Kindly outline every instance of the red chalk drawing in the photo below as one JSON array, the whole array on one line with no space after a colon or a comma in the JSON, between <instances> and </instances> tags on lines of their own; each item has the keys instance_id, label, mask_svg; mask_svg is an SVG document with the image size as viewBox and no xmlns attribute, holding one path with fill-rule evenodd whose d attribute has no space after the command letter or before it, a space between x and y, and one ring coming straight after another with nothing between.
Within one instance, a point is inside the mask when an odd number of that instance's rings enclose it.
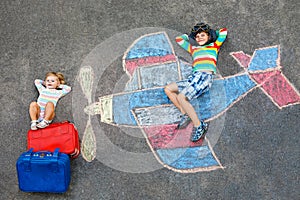
<instances>
[{"instance_id":1,"label":"red chalk drawing","mask_svg":"<svg viewBox=\"0 0 300 200\"><path fill-rule=\"evenodd\" d=\"M125 61L126 71L128 73L132 76L134 72L138 67L155 64L158 63L166 63L169 61L176 61L176 57L173 55L168 55L161 57L162 56L148 57L141 58L128 60Z\"/></svg>"},{"instance_id":2,"label":"red chalk drawing","mask_svg":"<svg viewBox=\"0 0 300 200\"><path fill-rule=\"evenodd\" d=\"M237 61L240 65L242 67L247 68L250 62L251 58L252 57L248 55L241 51L239 52L235 52L231 53L231 54Z\"/></svg>"},{"instance_id":3,"label":"red chalk drawing","mask_svg":"<svg viewBox=\"0 0 300 200\"><path fill-rule=\"evenodd\" d=\"M281 109L282 108L290 105L299 104L300 100L300 96L299 93L289 81L282 73L282 66L280 66L279 46L272 47L268 47L256 50L252 57L248 55L241 51L237 52L234 52L230 54L245 70L250 76L252 80L256 82L260 89L262 89L266 95L270 98L277 107ZM274 48L274 47L278 49L276 64L276 66L272 66L273 63L269 60L268 55L263 51L270 49ZM252 66L258 67L258 71L248 71L248 67L251 62L255 62L257 64ZM257 52L261 54L255 57ZM265 67L260 67L260 65Z\"/></svg>"},{"instance_id":4,"label":"red chalk drawing","mask_svg":"<svg viewBox=\"0 0 300 200\"><path fill-rule=\"evenodd\" d=\"M151 144L154 149L172 148L185 147L190 147L201 146L203 142L203 138L197 142L191 142L190 139L190 134L189 134L192 130L192 124L190 124L187 128L179 130L176 129L177 125L178 124L166 124L168 125L150 126L143 127L143 129L147 136Z\"/></svg>"},{"instance_id":5,"label":"red chalk drawing","mask_svg":"<svg viewBox=\"0 0 300 200\"><path fill-rule=\"evenodd\" d=\"M278 105L281 108L288 105L292 104L297 103L300 101L300 97L296 90L295 89L289 82L279 69L275 71L267 72L264 73L252 74L251 73L251 77L259 84L261 84L261 89L270 97L272 101Z\"/></svg>"}]
</instances>

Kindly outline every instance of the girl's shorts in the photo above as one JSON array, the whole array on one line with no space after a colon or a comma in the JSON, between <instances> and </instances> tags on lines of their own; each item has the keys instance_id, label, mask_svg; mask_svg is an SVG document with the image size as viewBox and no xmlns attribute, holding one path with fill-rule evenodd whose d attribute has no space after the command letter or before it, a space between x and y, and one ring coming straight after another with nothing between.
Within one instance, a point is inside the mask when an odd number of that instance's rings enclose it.
<instances>
[{"instance_id":1,"label":"girl's shorts","mask_svg":"<svg viewBox=\"0 0 300 200\"><path fill-rule=\"evenodd\" d=\"M208 91L212 84L213 78L213 74L207 73L208 72L195 71L197 72L193 72L193 74L188 77L188 79L176 82L176 83L178 87L179 93L183 94L189 101L193 99L198 98L199 96L207 91Z\"/></svg>"}]
</instances>

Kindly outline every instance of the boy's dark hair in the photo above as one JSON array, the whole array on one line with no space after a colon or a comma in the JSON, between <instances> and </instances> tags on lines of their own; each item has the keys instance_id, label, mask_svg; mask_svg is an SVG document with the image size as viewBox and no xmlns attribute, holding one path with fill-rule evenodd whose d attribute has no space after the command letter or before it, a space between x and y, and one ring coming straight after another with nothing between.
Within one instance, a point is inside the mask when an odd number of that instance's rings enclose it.
<instances>
[{"instance_id":1,"label":"boy's dark hair","mask_svg":"<svg viewBox=\"0 0 300 200\"><path fill-rule=\"evenodd\" d=\"M189 36L190 39L194 40L191 44L193 45L195 41L196 35L201 32L205 32L207 33L209 37L208 41L203 45L206 45L210 43L215 42L217 38L217 35L215 30L211 29L209 25L202 22L201 22L199 23L198 23L193 27ZM197 45L197 42L196 43Z\"/></svg>"}]
</instances>

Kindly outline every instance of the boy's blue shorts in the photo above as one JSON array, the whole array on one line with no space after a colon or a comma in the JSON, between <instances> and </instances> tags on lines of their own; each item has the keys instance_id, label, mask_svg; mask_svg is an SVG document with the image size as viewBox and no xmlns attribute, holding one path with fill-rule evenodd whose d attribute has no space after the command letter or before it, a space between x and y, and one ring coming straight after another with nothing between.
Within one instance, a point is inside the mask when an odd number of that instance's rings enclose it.
<instances>
[{"instance_id":1,"label":"boy's blue shorts","mask_svg":"<svg viewBox=\"0 0 300 200\"><path fill-rule=\"evenodd\" d=\"M193 99L198 98L199 96L207 91L208 91L212 84L213 80L213 74L212 74L205 72L200 71L196 71L191 75L186 80L178 81L176 83L178 87L179 93L183 94L189 101Z\"/></svg>"}]
</instances>

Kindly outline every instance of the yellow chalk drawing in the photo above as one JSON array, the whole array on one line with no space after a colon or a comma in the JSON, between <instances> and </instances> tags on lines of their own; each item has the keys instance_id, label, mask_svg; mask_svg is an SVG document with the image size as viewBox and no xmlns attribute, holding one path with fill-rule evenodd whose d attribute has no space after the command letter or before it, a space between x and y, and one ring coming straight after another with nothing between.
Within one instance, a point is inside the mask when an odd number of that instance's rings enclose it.
<instances>
[{"instance_id":1,"label":"yellow chalk drawing","mask_svg":"<svg viewBox=\"0 0 300 200\"><path fill-rule=\"evenodd\" d=\"M95 135L92 128L90 121L91 120L88 120L86 128L84 132L84 134L82 142L81 152L83 157L86 161L90 162L94 160L96 156L96 140Z\"/></svg>"},{"instance_id":2,"label":"yellow chalk drawing","mask_svg":"<svg viewBox=\"0 0 300 200\"><path fill-rule=\"evenodd\" d=\"M112 102L113 95L108 95L110 96L106 96L99 98L100 102L100 110L101 118L101 122L103 122L111 124L113 121L113 100ZM95 109L97 109L96 107ZM98 108L99 110L99 107Z\"/></svg>"},{"instance_id":3,"label":"yellow chalk drawing","mask_svg":"<svg viewBox=\"0 0 300 200\"><path fill-rule=\"evenodd\" d=\"M91 100L91 96L93 84L93 75L94 77L93 71L91 66L85 66L80 69L79 77L78 77L81 87L83 91L83 92L88 100L89 105L92 101Z\"/></svg>"},{"instance_id":4,"label":"yellow chalk drawing","mask_svg":"<svg viewBox=\"0 0 300 200\"><path fill-rule=\"evenodd\" d=\"M96 102L94 103L93 103L89 105L84 108L84 112L88 115L92 116L93 115L101 114L101 106L100 102Z\"/></svg>"},{"instance_id":5,"label":"yellow chalk drawing","mask_svg":"<svg viewBox=\"0 0 300 200\"><path fill-rule=\"evenodd\" d=\"M82 141L81 146L81 153L83 157L86 161L90 162L95 159L96 155L96 139L91 124L91 118L90 120L91 115L97 114L101 112L100 111L96 109L100 107L92 104L92 105L84 109L85 113L89 115L89 118L84 132ZM88 100L88 104L91 104L92 92L94 76L93 70L91 66L85 66L81 68L79 73L78 80L81 86L83 92L85 96Z\"/></svg>"}]
</instances>

